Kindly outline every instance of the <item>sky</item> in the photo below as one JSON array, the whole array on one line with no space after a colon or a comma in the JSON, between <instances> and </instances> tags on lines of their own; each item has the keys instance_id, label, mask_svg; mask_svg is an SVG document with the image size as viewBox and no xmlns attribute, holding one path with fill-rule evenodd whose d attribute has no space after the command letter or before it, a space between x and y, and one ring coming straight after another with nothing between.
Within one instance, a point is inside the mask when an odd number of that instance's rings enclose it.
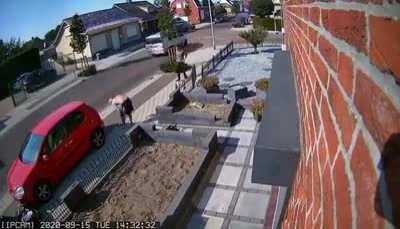
<instances>
[{"instance_id":1,"label":"sky","mask_svg":"<svg viewBox=\"0 0 400 229\"><path fill-rule=\"evenodd\" d=\"M39 36L41 39L50 30L56 27L63 19L71 16L76 13L80 14L92 11L111 8L114 3L125 2L125 0L29 0L1 0L0 29L0 39L7 41L11 38L21 38L21 40L26 41L30 40L34 36Z\"/></svg>"}]
</instances>

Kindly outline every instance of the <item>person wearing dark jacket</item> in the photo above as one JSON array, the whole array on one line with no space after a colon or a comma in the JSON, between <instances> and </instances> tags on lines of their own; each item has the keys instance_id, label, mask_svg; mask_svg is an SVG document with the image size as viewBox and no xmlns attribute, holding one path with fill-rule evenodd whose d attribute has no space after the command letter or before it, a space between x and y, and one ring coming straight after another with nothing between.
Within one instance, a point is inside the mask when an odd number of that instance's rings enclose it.
<instances>
[{"instance_id":1,"label":"person wearing dark jacket","mask_svg":"<svg viewBox=\"0 0 400 229\"><path fill-rule=\"evenodd\" d=\"M132 125L133 122L132 117L132 113L134 109L133 104L130 98L126 98L122 104L122 109L125 115L127 115L129 120Z\"/></svg>"}]
</instances>

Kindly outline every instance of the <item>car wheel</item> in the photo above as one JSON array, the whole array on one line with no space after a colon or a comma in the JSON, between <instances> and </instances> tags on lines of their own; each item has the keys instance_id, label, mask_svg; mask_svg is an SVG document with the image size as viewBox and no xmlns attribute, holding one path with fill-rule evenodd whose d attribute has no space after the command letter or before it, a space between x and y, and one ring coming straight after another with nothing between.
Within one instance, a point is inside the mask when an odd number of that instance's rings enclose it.
<instances>
[{"instance_id":1,"label":"car wheel","mask_svg":"<svg viewBox=\"0 0 400 229\"><path fill-rule=\"evenodd\" d=\"M105 137L104 130L102 128L98 128L94 130L91 136L91 138L92 146L97 149L101 148L105 143Z\"/></svg>"},{"instance_id":2,"label":"car wheel","mask_svg":"<svg viewBox=\"0 0 400 229\"><path fill-rule=\"evenodd\" d=\"M45 203L49 201L52 196L52 188L49 182L43 181L39 183L38 183L35 188L35 195L38 200L43 203Z\"/></svg>"},{"instance_id":3,"label":"car wheel","mask_svg":"<svg viewBox=\"0 0 400 229\"><path fill-rule=\"evenodd\" d=\"M184 46L187 46L188 45L188 41L186 39L184 42Z\"/></svg>"}]
</instances>

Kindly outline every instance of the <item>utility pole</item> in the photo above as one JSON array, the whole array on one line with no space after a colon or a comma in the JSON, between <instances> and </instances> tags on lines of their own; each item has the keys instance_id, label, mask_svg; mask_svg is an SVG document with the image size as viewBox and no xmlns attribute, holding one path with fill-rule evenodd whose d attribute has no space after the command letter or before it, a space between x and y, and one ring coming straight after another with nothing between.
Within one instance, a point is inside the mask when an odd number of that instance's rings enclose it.
<instances>
[{"instance_id":1,"label":"utility pole","mask_svg":"<svg viewBox=\"0 0 400 229\"><path fill-rule=\"evenodd\" d=\"M208 0L209 11L210 17L211 32L212 40L213 49L216 50L215 39L213 25L213 20L211 6L211 0Z\"/></svg>"}]
</instances>

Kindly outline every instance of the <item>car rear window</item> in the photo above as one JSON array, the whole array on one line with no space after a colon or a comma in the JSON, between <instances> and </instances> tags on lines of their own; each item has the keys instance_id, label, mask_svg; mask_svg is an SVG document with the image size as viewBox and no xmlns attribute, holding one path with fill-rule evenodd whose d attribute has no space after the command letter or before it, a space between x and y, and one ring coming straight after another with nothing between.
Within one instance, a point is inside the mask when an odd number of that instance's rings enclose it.
<instances>
[{"instance_id":1,"label":"car rear window","mask_svg":"<svg viewBox=\"0 0 400 229\"><path fill-rule=\"evenodd\" d=\"M161 41L162 43L161 38L155 37L157 38L146 38L146 43L148 44L152 44L161 43Z\"/></svg>"},{"instance_id":2,"label":"car rear window","mask_svg":"<svg viewBox=\"0 0 400 229\"><path fill-rule=\"evenodd\" d=\"M21 161L24 163L32 163L36 161L40 152L41 146L43 142L44 138L43 136L31 133L26 137L26 138L19 156Z\"/></svg>"}]
</instances>

